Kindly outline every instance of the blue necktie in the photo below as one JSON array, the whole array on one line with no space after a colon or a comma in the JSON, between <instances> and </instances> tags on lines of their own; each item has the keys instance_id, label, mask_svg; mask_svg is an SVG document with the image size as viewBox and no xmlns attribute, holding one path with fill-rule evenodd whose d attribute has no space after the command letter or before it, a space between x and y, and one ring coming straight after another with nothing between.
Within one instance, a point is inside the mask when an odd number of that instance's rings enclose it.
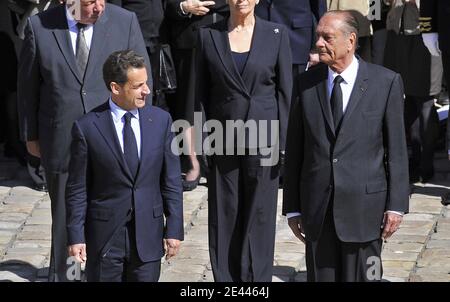
<instances>
[{"instance_id":1,"label":"blue necktie","mask_svg":"<svg viewBox=\"0 0 450 302\"><path fill-rule=\"evenodd\" d=\"M123 130L124 155L124 156L130 171L134 179L136 177L139 165L139 161L137 145L135 136L133 130L131 126L131 120L133 116L131 113L127 112L124 116L125 118L125 122Z\"/></svg>"}]
</instances>

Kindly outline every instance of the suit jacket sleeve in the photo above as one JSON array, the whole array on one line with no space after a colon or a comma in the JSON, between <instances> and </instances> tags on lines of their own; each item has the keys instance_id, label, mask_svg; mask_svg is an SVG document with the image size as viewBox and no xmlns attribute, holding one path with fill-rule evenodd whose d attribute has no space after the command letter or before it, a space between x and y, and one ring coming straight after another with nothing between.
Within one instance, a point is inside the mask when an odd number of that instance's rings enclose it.
<instances>
[{"instance_id":1,"label":"suit jacket sleeve","mask_svg":"<svg viewBox=\"0 0 450 302\"><path fill-rule=\"evenodd\" d=\"M195 107L198 111L203 105L207 120L209 117L210 107L209 102L208 87L210 87L208 80L208 74L207 67L205 63L204 45L204 39L205 33L207 29L200 28L198 32L197 42L196 46L194 62L195 66L195 74L190 76L195 76L195 90L194 94L195 100Z\"/></svg>"},{"instance_id":2,"label":"suit jacket sleeve","mask_svg":"<svg viewBox=\"0 0 450 302\"><path fill-rule=\"evenodd\" d=\"M311 10L316 19L317 23L319 20L322 16L327 10L326 0L309 0L310 4Z\"/></svg>"},{"instance_id":3,"label":"suit jacket sleeve","mask_svg":"<svg viewBox=\"0 0 450 302\"><path fill-rule=\"evenodd\" d=\"M184 240L183 219L183 198L181 178L181 171L179 158L171 149L171 144L174 139L174 135L171 131L172 120L169 116L167 119L166 132L166 136L164 148L164 157L163 168L161 178L161 192L163 199L164 211L166 219L166 223L165 238Z\"/></svg>"},{"instance_id":4,"label":"suit jacket sleeve","mask_svg":"<svg viewBox=\"0 0 450 302\"><path fill-rule=\"evenodd\" d=\"M24 141L30 141L39 139L38 126L38 115L40 95L40 83L39 60L37 56L37 50L34 31L30 18L28 18L26 27L25 28L25 37L20 55L18 70L18 107L20 123L21 136Z\"/></svg>"},{"instance_id":5,"label":"suit jacket sleeve","mask_svg":"<svg viewBox=\"0 0 450 302\"><path fill-rule=\"evenodd\" d=\"M72 129L71 160L70 160L68 181L66 187L66 219L68 239L68 244L85 243L84 230L84 226L86 217L87 205L87 193L86 188L87 184L88 164L88 151L87 144L82 131L77 122L75 122Z\"/></svg>"},{"instance_id":6,"label":"suit jacket sleeve","mask_svg":"<svg viewBox=\"0 0 450 302\"><path fill-rule=\"evenodd\" d=\"M283 194L282 214L297 212L301 213L300 192L300 178L302 169L303 161L304 136L303 125L303 115L300 104L300 100L295 100L291 108L287 133L286 151L284 176L283 181L284 185Z\"/></svg>"},{"instance_id":7,"label":"suit jacket sleeve","mask_svg":"<svg viewBox=\"0 0 450 302\"><path fill-rule=\"evenodd\" d=\"M424 1L420 1L420 17L419 19L420 23L420 28L423 34L424 33L436 32L438 31L437 20L437 1L435 0L428 0Z\"/></svg>"},{"instance_id":8,"label":"suit jacket sleeve","mask_svg":"<svg viewBox=\"0 0 450 302\"><path fill-rule=\"evenodd\" d=\"M404 102L402 81L400 75L396 74L392 82L388 99L387 104L384 121L384 134L385 148L387 157L388 191L388 197L386 206L386 210L396 211L408 213L409 207L409 188L408 159L403 114Z\"/></svg>"},{"instance_id":9,"label":"suit jacket sleeve","mask_svg":"<svg viewBox=\"0 0 450 302\"><path fill-rule=\"evenodd\" d=\"M188 14L183 14L180 7L180 3L184 1L185 0L167 0L166 9L166 15L170 18L176 20L183 20L190 17L190 15Z\"/></svg>"},{"instance_id":10,"label":"suit jacket sleeve","mask_svg":"<svg viewBox=\"0 0 450 302\"><path fill-rule=\"evenodd\" d=\"M143 56L148 67L147 71L148 79L147 83L151 90L150 100L153 94L153 87L152 83L153 83L151 68L152 68L150 62L143 37L137 18L136 14L132 12L132 17L129 36L129 49L136 51L139 55Z\"/></svg>"},{"instance_id":11,"label":"suit jacket sleeve","mask_svg":"<svg viewBox=\"0 0 450 302\"><path fill-rule=\"evenodd\" d=\"M292 92L292 63L291 50L289 42L289 38L287 30L284 27L281 31L281 39L280 48L278 53L277 74L277 93L278 109L280 128L280 150L285 150L286 136Z\"/></svg>"}]
</instances>

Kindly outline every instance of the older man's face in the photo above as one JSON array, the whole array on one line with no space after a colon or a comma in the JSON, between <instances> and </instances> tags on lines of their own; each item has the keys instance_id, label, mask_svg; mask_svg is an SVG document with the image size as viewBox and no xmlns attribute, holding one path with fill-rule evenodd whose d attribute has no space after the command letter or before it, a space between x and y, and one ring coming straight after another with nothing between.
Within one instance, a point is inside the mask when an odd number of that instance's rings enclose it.
<instances>
[{"instance_id":1,"label":"older man's face","mask_svg":"<svg viewBox=\"0 0 450 302\"><path fill-rule=\"evenodd\" d=\"M340 28L342 20L338 17L331 15L325 15L320 21L316 30L316 36L317 38L316 47L318 51L320 61L330 66L336 65L343 61L349 56L353 56L353 45L351 39L351 35L344 34Z\"/></svg>"},{"instance_id":2,"label":"older man's face","mask_svg":"<svg viewBox=\"0 0 450 302\"><path fill-rule=\"evenodd\" d=\"M78 22L85 24L94 24L104 11L105 7L105 0L69 0L65 2L69 7L73 7L75 10L79 9L79 13L74 12L74 16Z\"/></svg>"}]
</instances>

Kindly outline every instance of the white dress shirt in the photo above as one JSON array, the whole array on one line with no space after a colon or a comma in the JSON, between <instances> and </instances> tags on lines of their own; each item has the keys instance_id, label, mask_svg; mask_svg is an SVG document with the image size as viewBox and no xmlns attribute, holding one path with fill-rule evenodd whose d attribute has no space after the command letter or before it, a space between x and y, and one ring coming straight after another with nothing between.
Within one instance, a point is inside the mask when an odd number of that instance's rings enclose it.
<instances>
[{"instance_id":1,"label":"white dress shirt","mask_svg":"<svg viewBox=\"0 0 450 302\"><path fill-rule=\"evenodd\" d=\"M122 152L124 152L123 127L124 129L125 121L124 115L129 112L134 116L131 120L131 126L135 136L137 145L138 152L138 156L140 159L141 149L141 136L139 120L139 112L137 109L129 111L124 110L115 104L110 97L109 101L110 109L116 132L121 148Z\"/></svg>"},{"instance_id":2,"label":"white dress shirt","mask_svg":"<svg viewBox=\"0 0 450 302\"><path fill-rule=\"evenodd\" d=\"M72 48L74 53L75 56L76 54L76 44L78 32L77 22L71 14L66 5L66 14L68 27L72 44ZM91 46L92 39L93 33L93 24L90 24L85 27L84 34L85 38L88 49L90 50Z\"/></svg>"},{"instance_id":3,"label":"white dress shirt","mask_svg":"<svg viewBox=\"0 0 450 302\"><path fill-rule=\"evenodd\" d=\"M327 93L328 101L332 100L331 99L331 95L334 83L334 79L339 75L344 79L340 84L342 92L343 100L343 108L342 108L344 115L346 110L350 97L352 91L355 83L358 71L359 65L358 59L353 55L352 61L348 67L340 74L334 71L328 67ZM286 213L287 220L288 219L302 214L298 212L293 212L291 213ZM395 213L403 216L403 212L391 211L386 211L389 212Z\"/></svg>"}]
</instances>

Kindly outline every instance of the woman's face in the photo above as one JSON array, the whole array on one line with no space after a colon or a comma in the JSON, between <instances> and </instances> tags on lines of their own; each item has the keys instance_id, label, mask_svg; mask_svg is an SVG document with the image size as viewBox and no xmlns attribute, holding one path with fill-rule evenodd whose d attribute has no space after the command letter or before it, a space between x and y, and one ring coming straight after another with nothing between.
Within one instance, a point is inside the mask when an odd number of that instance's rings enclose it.
<instances>
[{"instance_id":1,"label":"woman's face","mask_svg":"<svg viewBox=\"0 0 450 302\"><path fill-rule=\"evenodd\" d=\"M244 15L253 14L255 6L259 1L260 0L228 0L228 3L230 8L230 12L231 14Z\"/></svg>"}]
</instances>

